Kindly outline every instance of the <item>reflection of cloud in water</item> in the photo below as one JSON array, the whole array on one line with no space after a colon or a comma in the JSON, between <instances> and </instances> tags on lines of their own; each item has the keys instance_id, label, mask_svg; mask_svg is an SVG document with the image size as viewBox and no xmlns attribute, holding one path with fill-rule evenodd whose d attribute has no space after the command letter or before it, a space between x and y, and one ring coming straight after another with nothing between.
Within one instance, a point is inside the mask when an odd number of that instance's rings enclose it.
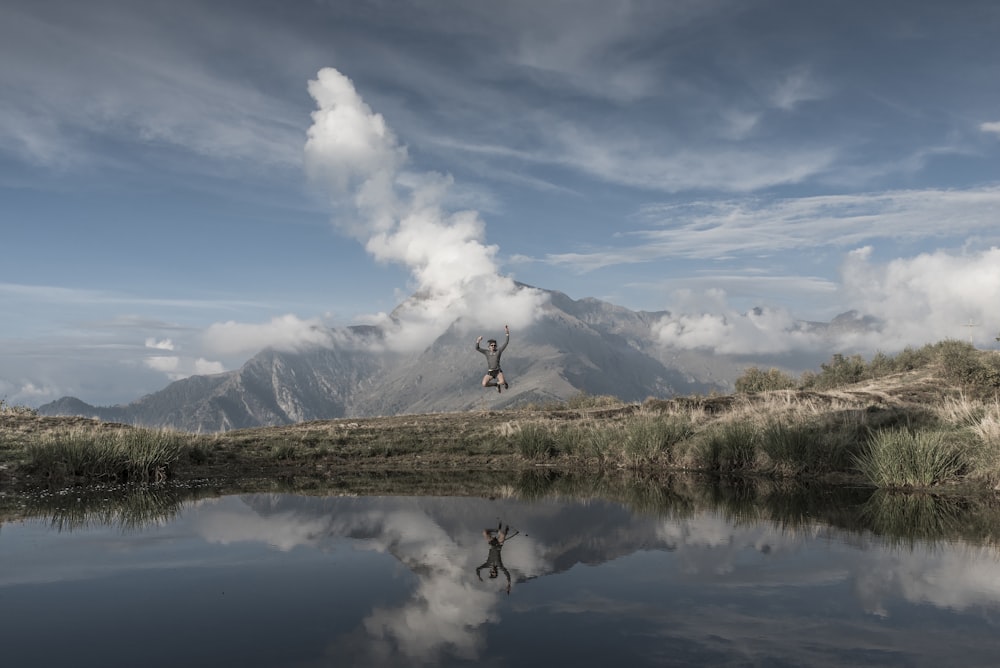
<instances>
[{"instance_id":1,"label":"reflection of cloud in water","mask_svg":"<svg viewBox=\"0 0 1000 668\"><path fill-rule=\"evenodd\" d=\"M940 608L962 610L981 605L996 605L1000 600L1000 571L995 550L958 546L953 546L947 550L914 550L872 551L863 553L871 559L859 569L856 592L868 612L888 617L885 600L900 597L912 603L928 603Z\"/></svg>"},{"instance_id":2,"label":"reflection of cloud in water","mask_svg":"<svg viewBox=\"0 0 1000 668\"><path fill-rule=\"evenodd\" d=\"M810 548L819 537L831 539L844 545L847 534L819 525L812 528L784 529L770 522L738 527L717 514L705 512L687 520L662 522L656 528L657 539L676 553L679 568L688 575L708 582L726 574L726 582L735 585L744 584L756 587L808 585L840 581L852 582L855 592L865 611L884 616L888 614L884 600L899 597L912 603L928 603L938 607L960 610L973 606L1000 604L1000 563L996 549L953 545L946 549L919 543L912 549L888 549L873 537L862 541L858 548L841 551L839 559L785 560L782 568L768 571L751 567L745 556L749 549L779 560Z\"/></svg>"},{"instance_id":3,"label":"reflection of cloud in water","mask_svg":"<svg viewBox=\"0 0 1000 668\"><path fill-rule=\"evenodd\" d=\"M353 548L392 554L416 576L417 584L406 602L396 608L377 607L362 623L365 634L355 642L342 638L335 643L337 656L344 659L349 651L353 663L394 665L404 656L407 663L432 664L444 651L461 658L475 659L483 643L481 626L496 619L498 596L494 582L480 583L473 572L489 550L481 535L482 527L473 527L451 537L428 512L408 502L404 507L378 507L380 500L350 506L344 505L312 515L309 510L273 510L264 515L247 505L201 504L195 526L207 541L225 543L255 540L286 550L305 545L321 547L332 539L353 537ZM529 564L529 571L541 567L537 543L524 539L514 551ZM508 560L513 541L503 549Z\"/></svg>"},{"instance_id":4,"label":"reflection of cloud in water","mask_svg":"<svg viewBox=\"0 0 1000 668\"><path fill-rule=\"evenodd\" d=\"M407 602L398 608L378 608L362 622L373 645L366 650L373 656L386 656L397 653L416 663L432 663L441 651L447 650L462 658L474 659L481 642L479 626L494 619L495 596L472 586L468 576L470 571L470 550L460 548L433 519L424 513L413 511L389 511L368 519L381 519L381 534L369 542L378 549L391 552L417 575L418 584Z\"/></svg>"},{"instance_id":5,"label":"reflection of cloud in water","mask_svg":"<svg viewBox=\"0 0 1000 668\"><path fill-rule=\"evenodd\" d=\"M791 529L769 522L735 524L721 514L707 511L682 520L657 519L572 503L558 508L508 502L517 512L523 533L504 547L504 561L517 581L575 569L578 564L601 564L656 550L670 551L650 578L676 581L676 586L753 588L764 596L769 589L783 596L801 587L802 596L813 596L816 587L846 585L866 612L885 616L895 599L953 609L1000 604L1000 571L995 550L917 545L911 550L887 549L881 541L817 524ZM414 575L415 585L404 602L376 606L351 633L337 638L329 645L329 658L364 665L432 665L449 656L469 661L484 658L486 624L501 623L501 603L507 600L496 580L479 583L473 570L484 561L489 548L481 536L484 520L506 510L484 500L319 499L287 509L281 502L261 511L239 503L200 504L194 523L207 540L224 543L254 539L286 551L303 544L321 549L349 537L353 548L391 554ZM859 621L825 620L823 629L815 628L816 620L777 612L758 618L743 610L704 605L680 615L668 606L640 604L602 594L582 593L578 596L534 604L534 609L632 617L652 635L701 642L707 651L727 653L725 646L747 646L747 657L765 656L793 632L810 636L810 642L787 648L785 659L807 663L817 661L816 647L836 647L840 637L865 637ZM511 600L520 614L527 612L514 587ZM909 635L916 646L925 642L918 633Z\"/></svg>"},{"instance_id":6,"label":"reflection of cloud in water","mask_svg":"<svg viewBox=\"0 0 1000 668\"><path fill-rule=\"evenodd\" d=\"M210 509L203 504L194 522L196 530L206 541L226 545L239 542L256 541L265 543L285 552L302 545L315 545L319 536L326 533L328 522L324 517L303 517L291 512L262 516L244 506L219 505L216 509Z\"/></svg>"},{"instance_id":7,"label":"reflection of cloud in water","mask_svg":"<svg viewBox=\"0 0 1000 668\"><path fill-rule=\"evenodd\" d=\"M802 547L814 538L814 533L804 529L788 531L766 522L742 526L735 526L721 515L710 512L701 512L688 519L663 521L655 529L656 537L668 548L675 551L682 570L693 575L701 574L710 576L733 573L740 557L750 550L775 558L799 551ZM782 582L787 582L784 572Z\"/></svg>"},{"instance_id":8,"label":"reflection of cloud in water","mask_svg":"<svg viewBox=\"0 0 1000 668\"><path fill-rule=\"evenodd\" d=\"M371 641L386 646L369 648L375 655L390 654L394 650L407 658L408 662L425 664L434 663L440 653L446 651L461 658L475 659L483 643L481 626L496 620L497 594L474 587L466 580L458 579L449 572L435 572L422 575L412 597L402 607L377 609L363 622Z\"/></svg>"}]
</instances>

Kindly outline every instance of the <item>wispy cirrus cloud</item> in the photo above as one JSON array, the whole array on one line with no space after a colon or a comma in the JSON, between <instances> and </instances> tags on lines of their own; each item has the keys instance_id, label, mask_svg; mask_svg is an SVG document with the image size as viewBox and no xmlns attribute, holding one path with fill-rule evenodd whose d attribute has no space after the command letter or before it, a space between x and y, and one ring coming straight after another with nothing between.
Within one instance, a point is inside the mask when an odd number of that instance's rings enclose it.
<instances>
[{"instance_id":1,"label":"wispy cirrus cloud","mask_svg":"<svg viewBox=\"0 0 1000 668\"><path fill-rule=\"evenodd\" d=\"M9 283L0 283L0 295L13 302L43 302L73 306L102 305L127 305L219 310L227 310L239 308L269 308L270 304L245 300L205 299L179 299L152 297L133 295L123 291L100 290L52 285L44 285Z\"/></svg>"},{"instance_id":2,"label":"wispy cirrus cloud","mask_svg":"<svg viewBox=\"0 0 1000 668\"><path fill-rule=\"evenodd\" d=\"M960 239L972 235L1000 240L995 211L1000 204L1000 185L980 189L894 191L879 193L806 197L762 202L754 199L700 202L677 205L648 205L639 213L643 220L658 223L661 227L623 233L622 239L636 238L640 242L587 252L552 253L538 260L579 271L587 271L619 264L641 263L664 259L716 259L734 256L768 255L799 249L825 247L846 249L882 238L909 241L929 239Z\"/></svg>"},{"instance_id":3,"label":"wispy cirrus cloud","mask_svg":"<svg viewBox=\"0 0 1000 668\"><path fill-rule=\"evenodd\" d=\"M35 163L56 167L110 160L102 141L126 141L136 144L172 146L205 158L252 159L259 164L294 166L301 165L301 133L294 104L266 94L246 81L207 66L200 53L218 24L212 10L200 8L196 17L189 14L183 29L193 39L177 40L182 30L168 30L169 19L154 12L123 12L110 3L106 12L64 4L59 12L46 14L16 3L6 9L0 31L0 82L7 92L0 103L0 145Z\"/></svg>"}]
</instances>

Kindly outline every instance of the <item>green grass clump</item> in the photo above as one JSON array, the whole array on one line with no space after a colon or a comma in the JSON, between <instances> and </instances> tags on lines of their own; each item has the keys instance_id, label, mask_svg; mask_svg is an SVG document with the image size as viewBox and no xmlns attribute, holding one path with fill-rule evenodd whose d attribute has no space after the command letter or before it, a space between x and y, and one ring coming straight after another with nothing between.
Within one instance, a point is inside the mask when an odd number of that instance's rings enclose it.
<instances>
[{"instance_id":1,"label":"green grass clump","mask_svg":"<svg viewBox=\"0 0 1000 668\"><path fill-rule=\"evenodd\" d=\"M758 444L760 440L760 431L756 425L747 420L736 420L709 425L698 433L697 438L693 439L693 448L689 455L694 461L694 467L722 473L747 472L754 470L756 465Z\"/></svg>"},{"instance_id":2,"label":"green grass clump","mask_svg":"<svg viewBox=\"0 0 1000 668\"><path fill-rule=\"evenodd\" d=\"M969 443L964 455L969 463L968 479L983 481L995 489L1000 489L1000 399L994 399L989 403L963 397L956 399L951 399L938 406L937 410L944 422L954 427L958 434Z\"/></svg>"},{"instance_id":3,"label":"green grass clump","mask_svg":"<svg viewBox=\"0 0 1000 668\"><path fill-rule=\"evenodd\" d=\"M617 466L615 453L624 439L624 430L622 424L618 423L603 424L598 422L589 422L583 425L565 430L560 441L560 452L571 453L580 459L598 462L602 465Z\"/></svg>"},{"instance_id":4,"label":"green grass clump","mask_svg":"<svg viewBox=\"0 0 1000 668\"><path fill-rule=\"evenodd\" d=\"M170 468L187 449L185 438L173 432L142 429L123 429L101 433L93 432L68 432L51 434L28 447L28 469L36 474L54 481L63 481L79 478L89 481L144 482L164 480L168 476Z\"/></svg>"},{"instance_id":5,"label":"green grass clump","mask_svg":"<svg viewBox=\"0 0 1000 668\"><path fill-rule=\"evenodd\" d=\"M529 423L521 426L512 436L516 450L524 457L532 460L552 458L557 452L556 438L552 431L543 425Z\"/></svg>"},{"instance_id":6,"label":"green grass clump","mask_svg":"<svg viewBox=\"0 0 1000 668\"><path fill-rule=\"evenodd\" d=\"M667 464L670 459L672 446L689 437L694 432L690 420L680 415L671 416L655 415L637 415L625 422L621 430L619 447L622 462L628 468L640 468L656 464Z\"/></svg>"},{"instance_id":7,"label":"green grass clump","mask_svg":"<svg viewBox=\"0 0 1000 668\"><path fill-rule=\"evenodd\" d=\"M909 487L924 488L954 480L966 467L961 450L951 441L944 430L930 430L914 431L905 427L875 430L854 460L857 468L875 487L892 489Z\"/></svg>"},{"instance_id":8,"label":"green grass clump","mask_svg":"<svg viewBox=\"0 0 1000 668\"><path fill-rule=\"evenodd\" d=\"M823 439L817 429L811 423L790 423L780 420L771 420L763 427L759 441L760 450L767 456L772 471L785 474L828 472L836 467L839 458L834 447Z\"/></svg>"}]
</instances>

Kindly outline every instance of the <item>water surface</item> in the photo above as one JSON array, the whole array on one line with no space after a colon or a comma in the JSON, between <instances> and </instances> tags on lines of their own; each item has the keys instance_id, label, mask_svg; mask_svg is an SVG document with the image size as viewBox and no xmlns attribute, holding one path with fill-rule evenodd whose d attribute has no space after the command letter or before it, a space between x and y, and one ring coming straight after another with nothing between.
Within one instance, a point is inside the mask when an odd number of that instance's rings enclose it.
<instances>
[{"instance_id":1,"label":"water surface","mask_svg":"<svg viewBox=\"0 0 1000 668\"><path fill-rule=\"evenodd\" d=\"M0 642L4 666L546 666L783 665L996 666L1000 655L1000 553L980 532L962 530L962 513L933 501L873 501L869 494L826 495L826 504L781 502L782 513L759 501L738 506L716 494L662 494L657 502L560 494L493 498L421 497L338 497L254 494L177 502L144 515L58 512L6 524L0 530ZM509 592L503 574L475 573L490 551L481 531L500 522L512 527L501 557L511 576ZM910 531L888 530L886 516L909 523Z\"/></svg>"}]
</instances>

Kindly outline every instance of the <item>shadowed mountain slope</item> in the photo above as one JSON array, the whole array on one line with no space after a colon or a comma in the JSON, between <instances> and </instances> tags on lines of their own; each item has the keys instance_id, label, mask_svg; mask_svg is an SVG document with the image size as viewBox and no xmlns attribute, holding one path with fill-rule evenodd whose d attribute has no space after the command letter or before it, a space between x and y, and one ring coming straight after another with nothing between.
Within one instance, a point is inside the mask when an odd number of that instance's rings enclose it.
<instances>
[{"instance_id":1,"label":"shadowed mountain slope","mask_svg":"<svg viewBox=\"0 0 1000 668\"><path fill-rule=\"evenodd\" d=\"M218 431L259 426L281 425L320 419L506 408L524 404L566 399L576 394L611 395L625 401L732 389L732 383L748 362L702 352L665 349L656 338L657 323L669 313L636 312L595 299L574 300L561 293L548 291L549 299L538 319L522 331L512 331L511 342L501 361L511 389L501 394L479 385L486 368L484 358L473 349L476 335L458 321L421 351L404 355L385 351L383 332L371 327L353 327L331 333L329 345L286 351L266 349L247 361L240 369L216 375L189 377L123 406L95 407L68 396L38 408L42 415L76 415L154 427L169 427L189 431ZM503 322L497 322L496 332L482 332L487 337L502 337Z\"/></svg>"}]
</instances>

